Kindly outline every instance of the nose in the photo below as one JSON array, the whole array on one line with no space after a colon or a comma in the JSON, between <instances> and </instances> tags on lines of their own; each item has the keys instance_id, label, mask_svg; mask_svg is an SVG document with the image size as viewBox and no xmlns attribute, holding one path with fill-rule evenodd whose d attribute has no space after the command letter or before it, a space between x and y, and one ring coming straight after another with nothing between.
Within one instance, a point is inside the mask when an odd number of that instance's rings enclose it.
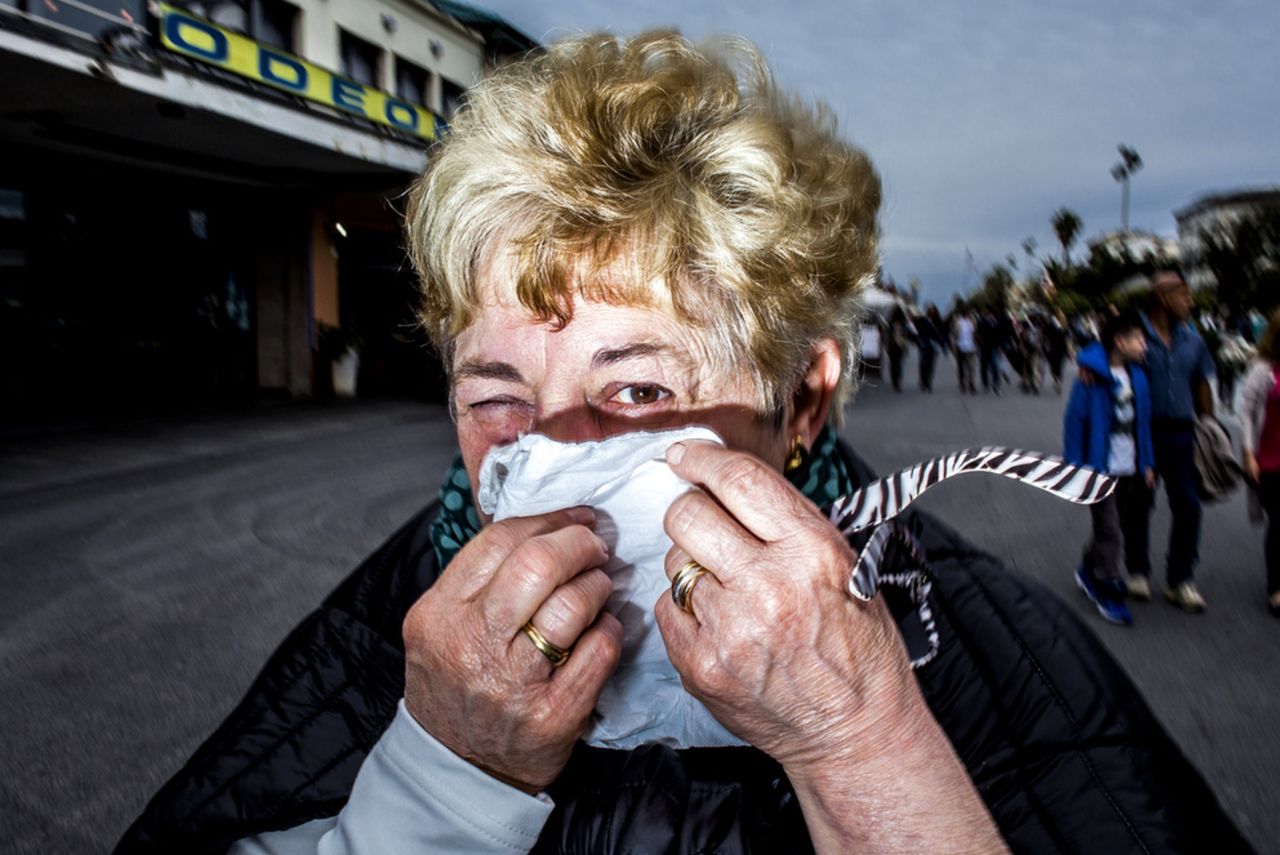
<instances>
[{"instance_id":1,"label":"nose","mask_svg":"<svg viewBox=\"0 0 1280 855\"><path fill-rule=\"evenodd\" d=\"M590 407L584 403L539 411L530 430L561 442L580 442L604 439L605 433L600 421Z\"/></svg>"}]
</instances>

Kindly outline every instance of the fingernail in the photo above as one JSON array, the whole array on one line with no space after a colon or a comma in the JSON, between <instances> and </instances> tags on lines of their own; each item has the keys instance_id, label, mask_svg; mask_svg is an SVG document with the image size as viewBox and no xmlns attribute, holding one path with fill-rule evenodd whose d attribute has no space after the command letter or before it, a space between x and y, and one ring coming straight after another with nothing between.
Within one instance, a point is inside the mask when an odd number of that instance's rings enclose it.
<instances>
[{"instance_id":1,"label":"fingernail","mask_svg":"<svg viewBox=\"0 0 1280 855\"><path fill-rule=\"evenodd\" d=\"M596 534L596 538L603 552L607 555L609 554L609 545L607 541L603 538Z\"/></svg>"},{"instance_id":2,"label":"fingernail","mask_svg":"<svg viewBox=\"0 0 1280 855\"><path fill-rule=\"evenodd\" d=\"M594 524L596 520L596 514L592 508L584 506L579 506L568 509L567 513L575 523L589 526Z\"/></svg>"},{"instance_id":3,"label":"fingernail","mask_svg":"<svg viewBox=\"0 0 1280 855\"><path fill-rule=\"evenodd\" d=\"M686 445L682 442L672 443L667 449L665 457L667 462L671 465L678 465L682 459L686 452Z\"/></svg>"}]
</instances>

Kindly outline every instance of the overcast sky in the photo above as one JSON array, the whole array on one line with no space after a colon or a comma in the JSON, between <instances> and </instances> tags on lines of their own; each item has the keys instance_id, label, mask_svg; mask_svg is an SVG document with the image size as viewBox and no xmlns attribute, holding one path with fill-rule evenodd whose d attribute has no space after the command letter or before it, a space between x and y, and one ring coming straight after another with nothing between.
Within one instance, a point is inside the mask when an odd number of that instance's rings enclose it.
<instances>
[{"instance_id":1,"label":"overcast sky","mask_svg":"<svg viewBox=\"0 0 1280 855\"><path fill-rule=\"evenodd\" d=\"M1120 226L1120 188L1109 175L1121 141L1137 149L1146 164L1133 178L1130 226L1173 236L1173 211L1209 192L1280 183L1280 3L1275 0L1033 2L1029 0L826 2L819 0L742 0L733 3L662 0L479 0L530 36L544 43L574 31L605 29L628 35L648 28L675 26L693 39L722 32L748 36L765 52L781 85L832 106L845 136L868 151L884 179L883 252L886 271L901 284L918 275L926 298L942 302L974 283L966 271L966 247L982 271L1011 252L1025 269L1021 243L1034 235L1041 255L1061 252L1048 222L1053 211L1064 204L1081 214L1086 237Z\"/></svg>"}]
</instances>

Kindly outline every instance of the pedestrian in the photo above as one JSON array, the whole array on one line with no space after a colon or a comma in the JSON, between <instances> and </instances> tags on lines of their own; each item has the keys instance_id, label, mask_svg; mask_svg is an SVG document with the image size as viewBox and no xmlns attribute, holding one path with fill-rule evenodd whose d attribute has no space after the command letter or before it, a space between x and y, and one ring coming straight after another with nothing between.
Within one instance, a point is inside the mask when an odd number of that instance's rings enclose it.
<instances>
[{"instance_id":1,"label":"pedestrian","mask_svg":"<svg viewBox=\"0 0 1280 855\"><path fill-rule=\"evenodd\" d=\"M1069 333L1066 326L1064 314L1059 310L1050 319L1045 328L1046 358L1055 393L1061 394L1063 376L1062 369L1069 350Z\"/></svg>"},{"instance_id":2,"label":"pedestrian","mask_svg":"<svg viewBox=\"0 0 1280 855\"><path fill-rule=\"evenodd\" d=\"M1172 517L1169 545L1166 557L1166 600L1191 614L1203 611L1207 606L1193 579L1197 564L1202 512L1194 457L1196 416L1214 414L1213 394L1210 382L1214 376L1213 359L1205 343L1189 321L1194 305L1191 290L1179 272L1162 270L1152 277L1147 311L1143 318L1147 342L1146 367L1152 402L1152 435L1158 479L1163 481ZM1149 565L1130 578L1130 594L1137 599L1150 598ZM1147 514L1149 532L1150 510L1154 509L1154 493Z\"/></svg>"},{"instance_id":3,"label":"pedestrian","mask_svg":"<svg viewBox=\"0 0 1280 855\"><path fill-rule=\"evenodd\" d=\"M1039 394L1042 381L1041 377L1043 369L1044 337L1038 317L1029 317L1022 326L1021 335L1021 360L1022 390L1028 393Z\"/></svg>"},{"instance_id":4,"label":"pedestrian","mask_svg":"<svg viewBox=\"0 0 1280 855\"><path fill-rule=\"evenodd\" d=\"M1252 485L1249 504L1252 518L1260 520L1264 513L1267 525L1265 543L1268 607L1272 615L1280 618L1280 310L1272 316L1259 341L1258 350L1259 359L1253 363L1242 384L1240 413L1241 425L1242 463L1246 477Z\"/></svg>"},{"instance_id":5,"label":"pedestrian","mask_svg":"<svg viewBox=\"0 0 1280 855\"><path fill-rule=\"evenodd\" d=\"M1242 333L1235 331L1234 327L1228 326L1219 335L1216 348L1211 348L1214 358L1218 382L1218 399L1228 413L1233 411L1236 385L1238 378L1245 372L1255 356L1255 350Z\"/></svg>"},{"instance_id":6,"label":"pedestrian","mask_svg":"<svg viewBox=\"0 0 1280 855\"><path fill-rule=\"evenodd\" d=\"M859 358L857 366L859 382L865 381L869 376L877 381L881 379L882 332L878 318L873 315L863 320L860 326L859 339Z\"/></svg>"},{"instance_id":7,"label":"pedestrian","mask_svg":"<svg viewBox=\"0 0 1280 855\"><path fill-rule=\"evenodd\" d=\"M901 392L902 378L904 362L914 330L902 306L898 305L893 310L886 328L885 347L888 356L890 379L895 392Z\"/></svg>"},{"instance_id":8,"label":"pedestrian","mask_svg":"<svg viewBox=\"0 0 1280 855\"><path fill-rule=\"evenodd\" d=\"M1004 326L993 310L987 307L978 325L978 338L981 379L985 390L999 395L1001 378L1000 352L1005 342L1003 338Z\"/></svg>"},{"instance_id":9,"label":"pedestrian","mask_svg":"<svg viewBox=\"0 0 1280 855\"><path fill-rule=\"evenodd\" d=\"M1147 379L1140 365L1146 353L1146 339L1141 318L1134 312L1125 312L1108 320L1098 341L1080 351L1078 365L1092 373L1098 382L1075 381L1064 417L1064 458L1071 463L1088 466L1118 478L1114 494L1091 507L1092 535L1075 575L1076 582L1106 621L1130 626L1134 621L1125 601L1128 590L1120 568L1121 549L1130 574L1142 575L1148 566L1146 526L1151 491L1155 477L1150 418L1151 402Z\"/></svg>"},{"instance_id":10,"label":"pedestrian","mask_svg":"<svg viewBox=\"0 0 1280 855\"><path fill-rule=\"evenodd\" d=\"M953 328L952 337L956 361L958 381L961 393L977 394L974 379L974 362L978 348L975 322L967 306L962 303L958 308L952 323Z\"/></svg>"},{"instance_id":11,"label":"pedestrian","mask_svg":"<svg viewBox=\"0 0 1280 855\"><path fill-rule=\"evenodd\" d=\"M1268 324L1264 316L1255 308L1249 310L1247 317L1248 339L1249 343L1256 344L1260 342L1263 335Z\"/></svg>"},{"instance_id":12,"label":"pedestrian","mask_svg":"<svg viewBox=\"0 0 1280 855\"><path fill-rule=\"evenodd\" d=\"M919 383L922 391L931 393L938 351L944 349L947 345L943 331L944 325L937 306L932 303L928 303L924 314L915 320L919 364Z\"/></svg>"}]
</instances>

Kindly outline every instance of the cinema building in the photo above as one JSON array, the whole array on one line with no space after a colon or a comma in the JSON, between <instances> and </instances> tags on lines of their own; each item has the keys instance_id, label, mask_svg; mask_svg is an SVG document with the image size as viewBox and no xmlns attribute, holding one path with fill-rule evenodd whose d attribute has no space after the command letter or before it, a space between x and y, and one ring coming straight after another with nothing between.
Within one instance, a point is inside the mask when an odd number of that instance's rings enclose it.
<instances>
[{"instance_id":1,"label":"cinema building","mask_svg":"<svg viewBox=\"0 0 1280 855\"><path fill-rule=\"evenodd\" d=\"M447 0L216 0L154 4L136 0L0 0L0 360L0 393L10 416L89 412L97 408L249 400L266 395L311 396L329 389L324 343L359 343L361 395L432 395L440 392L422 336L412 327L413 280L404 262L396 209L406 184L418 173L466 88L489 66L538 46L495 15Z\"/></svg>"}]
</instances>

